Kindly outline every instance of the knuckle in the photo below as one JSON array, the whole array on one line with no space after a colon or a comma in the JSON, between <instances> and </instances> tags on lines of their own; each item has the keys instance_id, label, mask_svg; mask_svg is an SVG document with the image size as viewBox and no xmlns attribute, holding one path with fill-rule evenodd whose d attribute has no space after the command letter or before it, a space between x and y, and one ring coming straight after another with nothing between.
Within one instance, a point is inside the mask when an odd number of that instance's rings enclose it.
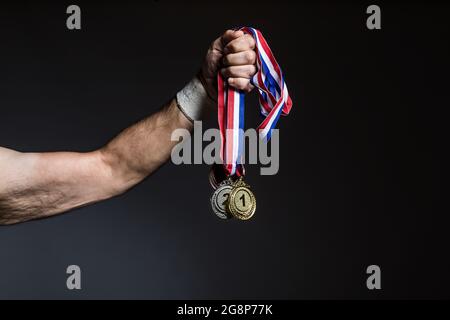
<instances>
[{"instance_id":1,"label":"knuckle","mask_svg":"<svg viewBox=\"0 0 450 320\"><path fill-rule=\"evenodd\" d=\"M248 73L249 77L252 77L256 72L256 67L254 65L250 65L248 69Z\"/></svg>"},{"instance_id":2,"label":"knuckle","mask_svg":"<svg viewBox=\"0 0 450 320\"><path fill-rule=\"evenodd\" d=\"M246 59L249 63L253 64L254 60L255 60L256 56L255 52L252 50L247 50L245 54Z\"/></svg>"},{"instance_id":3,"label":"knuckle","mask_svg":"<svg viewBox=\"0 0 450 320\"><path fill-rule=\"evenodd\" d=\"M247 43L250 47L253 47L255 45L255 41L253 37L251 35L247 34L246 35L245 39Z\"/></svg>"},{"instance_id":4,"label":"knuckle","mask_svg":"<svg viewBox=\"0 0 450 320\"><path fill-rule=\"evenodd\" d=\"M232 52L237 52L239 49L239 42L232 42L234 43L230 43L230 48Z\"/></svg>"},{"instance_id":5,"label":"knuckle","mask_svg":"<svg viewBox=\"0 0 450 320\"><path fill-rule=\"evenodd\" d=\"M240 89L242 90L246 88L246 84L247 84L245 80L243 79L238 79L237 84L239 88Z\"/></svg>"}]
</instances>

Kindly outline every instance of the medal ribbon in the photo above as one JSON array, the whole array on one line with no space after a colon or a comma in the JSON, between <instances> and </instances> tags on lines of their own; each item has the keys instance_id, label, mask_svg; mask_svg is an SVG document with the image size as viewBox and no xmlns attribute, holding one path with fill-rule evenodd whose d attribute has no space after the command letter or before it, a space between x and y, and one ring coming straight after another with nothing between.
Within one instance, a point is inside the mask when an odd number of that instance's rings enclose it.
<instances>
[{"instance_id":1,"label":"medal ribbon","mask_svg":"<svg viewBox=\"0 0 450 320\"><path fill-rule=\"evenodd\" d=\"M259 133L260 138L266 142L270 140L271 134L271 130L276 127L280 115L288 115L292 107L292 102L281 69L261 32L255 28L247 27L239 29L252 36L256 43L255 51L257 57L256 62L258 71L250 81L258 90L260 108L260 112L264 119L257 129ZM218 117L219 127L221 134L221 156L227 175L244 176L243 158L244 140L244 107L245 93L228 85L219 72L218 75Z\"/></svg>"}]
</instances>

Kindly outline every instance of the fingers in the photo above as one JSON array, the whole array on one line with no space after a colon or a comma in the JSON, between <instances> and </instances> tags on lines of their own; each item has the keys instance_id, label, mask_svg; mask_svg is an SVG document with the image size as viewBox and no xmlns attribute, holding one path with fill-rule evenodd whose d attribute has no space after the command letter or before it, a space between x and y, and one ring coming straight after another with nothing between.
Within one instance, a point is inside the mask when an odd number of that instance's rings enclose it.
<instances>
[{"instance_id":1,"label":"fingers","mask_svg":"<svg viewBox=\"0 0 450 320\"><path fill-rule=\"evenodd\" d=\"M250 79L244 78L228 78L228 81L229 85L239 90L244 90L242 91L248 92L252 91L254 87L250 82Z\"/></svg>"},{"instance_id":2,"label":"fingers","mask_svg":"<svg viewBox=\"0 0 450 320\"><path fill-rule=\"evenodd\" d=\"M222 75L226 78L244 78L249 79L253 77L253 76L256 72L257 71L255 65L245 65L243 66L232 66L221 69L221 71Z\"/></svg>"},{"instance_id":3,"label":"fingers","mask_svg":"<svg viewBox=\"0 0 450 320\"><path fill-rule=\"evenodd\" d=\"M227 43L224 49L224 54L236 53L248 50L253 50L255 47L255 41L251 35L245 34Z\"/></svg>"},{"instance_id":4,"label":"fingers","mask_svg":"<svg viewBox=\"0 0 450 320\"><path fill-rule=\"evenodd\" d=\"M254 50L249 50L241 52L229 54L223 57L223 65L225 66L242 65L254 65L256 62L256 54Z\"/></svg>"},{"instance_id":5,"label":"fingers","mask_svg":"<svg viewBox=\"0 0 450 320\"><path fill-rule=\"evenodd\" d=\"M229 85L239 90L242 90L249 93L254 87L250 82L250 80L258 70L255 65L256 61L256 54L254 50L256 43L252 36L245 34L241 31L227 30L221 38L223 49L223 54L222 61L223 67L220 71L223 77L227 79Z\"/></svg>"}]
</instances>

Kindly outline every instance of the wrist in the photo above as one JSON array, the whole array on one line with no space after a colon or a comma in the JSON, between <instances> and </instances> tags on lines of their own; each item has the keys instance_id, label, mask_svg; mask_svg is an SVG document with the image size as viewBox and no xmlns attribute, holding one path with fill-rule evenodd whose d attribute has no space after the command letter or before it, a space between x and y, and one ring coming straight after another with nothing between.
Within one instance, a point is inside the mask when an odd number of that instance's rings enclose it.
<instances>
[{"instance_id":1,"label":"wrist","mask_svg":"<svg viewBox=\"0 0 450 320\"><path fill-rule=\"evenodd\" d=\"M212 79L211 78L206 76L204 72L203 68L198 72L197 76L202 84L208 95L210 99L217 103L217 94L218 96L217 87L217 82L216 78Z\"/></svg>"},{"instance_id":2,"label":"wrist","mask_svg":"<svg viewBox=\"0 0 450 320\"><path fill-rule=\"evenodd\" d=\"M184 88L177 93L175 99L178 107L185 117L192 121L198 121L203 119L207 117L215 107L216 103L211 97L207 90L206 85L202 82L206 80L200 73L193 78L190 82L186 84Z\"/></svg>"}]
</instances>

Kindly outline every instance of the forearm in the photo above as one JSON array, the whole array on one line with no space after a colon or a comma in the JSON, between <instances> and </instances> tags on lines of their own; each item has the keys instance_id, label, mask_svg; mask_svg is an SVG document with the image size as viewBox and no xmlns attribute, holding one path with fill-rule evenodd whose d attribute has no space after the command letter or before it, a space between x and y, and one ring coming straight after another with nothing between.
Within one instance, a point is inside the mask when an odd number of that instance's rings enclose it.
<instances>
[{"instance_id":1,"label":"forearm","mask_svg":"<svg viewBox=\"0 0 450 320\"><path fill-rule=\"evenodd\" d=\"M0 224L11 224L54 215L65 211L108 198L114 192L113 185L109 183L96 183L96 181L111 181L109 170L103 165L98 152L82 153L63 152L45 153L23 153L1 150L0 155L1 168L5 170L0 173ZM6 152L10 154L10 160L5 156Z\"/></svg>"},{"instance_id":2,"label":"forearm","mask_svg":"<svg viewBox=\"0 0 450 320\"><path fill-rule=\"evenodd\" d=\"M103 160L111 170L111 172L117 184L117 192L120 193L125 191L141 181L165 163L169 158L173 147L178 141L171 141L172 132L176 129L180 128L191 130L194 124L180 111L174 98L167 105L163 106L160 111L130 127L125 130L99 151Z\"/></svg>"}]
</instances>

